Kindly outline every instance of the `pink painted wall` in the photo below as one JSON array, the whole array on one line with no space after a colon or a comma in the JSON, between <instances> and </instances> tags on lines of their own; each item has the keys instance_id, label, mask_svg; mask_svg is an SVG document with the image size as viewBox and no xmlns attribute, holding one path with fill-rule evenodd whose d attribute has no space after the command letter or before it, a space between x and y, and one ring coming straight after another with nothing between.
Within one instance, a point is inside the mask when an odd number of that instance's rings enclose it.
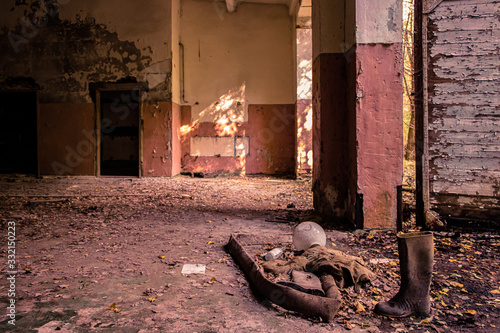
<instances>
[{"instance_id":1,"label":"pink painted wall","mask_svg":"<svg viewBox=\"0 0 500 333\"><path fill-rule=\"evenodd\" d=\"M155 104L143 103L143 171L142 176L173 176L173 166L172 153L173 149L172 138L172 125L173 121L172 112L172 102L159 102Z\"/></svg>"},{"instance_id":2,"label":"pink painted wall","mask_svg":"<svg viewBox=\"0 0 500 333\"><path fill-rule=\"evenodd\" d=\"M364 226L371 228L386 228L395 227L397 207L396 187L402 184L403 147L402 143L403 137L402 114L403 106L403 87L401 83L402 66L402 47L400 43L386 44L365 44L357 45L356 54L356 61L358 70L357 87L357 93L358 97L356 121L356 135L358 143L357 152L357 171L358 175L357 186L363 195Z\"/></svg>"},{"instance_id":3,"label":"pink painted wall","mask_svg":"<svg viewBox=\"0 0 500 333\"><path fill-rule=\"evenodd\" d=\"M186 172L203 172L209 174L225 173L270 174L295 175L295 120L295 105L249 105L248 109L249 115L249 121L244 123L228 123L223 125L209 122L191 124L190 107L182 107L181 141L182 145L182 170ZM190 138L195 136L205 137L228 136L238 136L249 137L249 155L243 158L235 156L190 156ZM224 133L224 127L230 128L230 133Z\"/></svg>"},{"instance_id":4,"label":"pink painted wall","mask_svg":"<svg viewBox=\"0 0 500 333\"><path fill-rule=\"evenodd\" d=\"M171 175L174 176L180 174L181 170L181 159L182 155L181 136L180 132L181 122L181 105L174 103L172 103L172 132L171 136L172 148L172 168Z\"/></svg>"}]
</instances>

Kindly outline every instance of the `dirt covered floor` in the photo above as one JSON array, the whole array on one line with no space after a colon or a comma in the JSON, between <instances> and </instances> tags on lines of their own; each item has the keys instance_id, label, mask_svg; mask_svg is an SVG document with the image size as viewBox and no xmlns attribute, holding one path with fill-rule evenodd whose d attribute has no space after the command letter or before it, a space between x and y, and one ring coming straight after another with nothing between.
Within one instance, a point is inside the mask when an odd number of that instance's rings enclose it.
<instances>
[{"instance_id":1,"label":"dirt covered floor","mask_svg":"<svg viewBox=\"0 0 500 333\"><path fill-rule=\"evenodd\" d=\"M357 294L352 288L342 291L343 304L334 322L325 324L317 318L309 318L279 308L254 291L237 265L224 248L232 232L249 233L260 239L261 248L255 251L261 253L272 247L290 245L294 226L312 216L311 179L288 180L263 177L235 177L204 179L184 177L163 178L50 178L38 179L21 176L0 176L0 217L3 243L0 247L3 281L0 285L1 320L0 331L7 332L326 332L498 332L500 325L500 275L498 269L500 257L500 238L495 233L467 234L455 232L435 233L435 260L432 287L432 315L428 318L410 318L391 320L374 315L372 311L377 301L388 299L397 292L399 283L396 237L394 231L337 231L327 228L328 246L361 257L379 278ZM8 227L15 224L15 298L10 296L13 280L8 280ZM205 264L205 273L194 275L180 274L185 264ZM15 326L9 324L8 309L11 299L15 300Z\"/></svg>"}]
</instances>

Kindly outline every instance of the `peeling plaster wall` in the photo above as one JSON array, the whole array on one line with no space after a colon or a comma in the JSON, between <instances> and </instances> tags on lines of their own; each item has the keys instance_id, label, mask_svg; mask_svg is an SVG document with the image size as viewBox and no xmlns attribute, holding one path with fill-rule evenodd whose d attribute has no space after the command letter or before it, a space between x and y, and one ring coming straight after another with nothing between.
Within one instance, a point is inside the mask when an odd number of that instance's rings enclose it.
<instances>
[{"instance_id":1,"label":"peeling plaster wall","mask_svg":"<svg viewBox=\"0 0 500 333\"><path fill-rule=\"evenodd\" d=\"M429 65L428 105L429 115L429 155L430 199L431 205L445 217L461 218L496 221L500 220L500 119L500 59L499 55L500 35L500 1L463 1L444 1L429 14L427 23L429 43L428 49Z\"/></svg>"},{"instance_id":2,"label":"peeling plaster wall","mask_svg":"<svg viewBox=\"0 0 500 333\"><path fill-rule=\"evenodd\" d=\"M402 1L398 0L372 1L364 0L356 0L356 19L357 23L356 36L356 42L360 44L369 44L378 43L383 44L400 43L402 40Z\"/></svg>"},{"instance_id":3,"label":"peeling plaster wall","mask_svg":"<svg viewBox=\"0 0 500 333\"><path fill-rule=\"evenodd\" d=\"M0 38L0 45L4 51L0 56L1 71L0 82L10 77L32 77L41 87L39 95L41 103L79 102L91 102L88 90L88 82L115 81L127 77L133 77L140 81L147 81L152 91L144 98L170 99L171 48L170 39L170 21L163 16L170 17L170 3L159 0L149 2L147 6L134 1L128 1L126 6L123 1L73 0L59 6L56 1L46 1L44 7L40 1L31 0L25 5L10 1L2 1L2 23Z\"/></svg>"},{"instance_id":4,"label":"peeling plaster wall","mask_svg":"<svg viewBox=\"0 0 500 333\"><path fill-rule=\"evenodd\" d=\"M143 122L144 132L143 136L144 140L143 149L143 176L173 176L179 173L179 168L180 160L178 151L179 149L179 142L178 127L173 127L180 124L179 117L179 106L174 108L171 102L161 102L154 104L145 103L143 109Z\"/></svg>"},{"instance_id":5,"label":"peeling plaster wall","mask_svg":"<svg viewBox=\"0 0 500 333\"><path fill-rule=\"evenodd\" d=\"M22 1L9 0L0 3L0 48L0 89L12 89L11 82L16 82L20 78L30 78L37 84L40 107L45 117L39 120L39 126L52 129L40 131L38 137L41 174L61 174L49 165L66 159L65 146L75 149L81 138L82 131L94 131L95 114L90 114L88 109L95 113L94 99L88 87L92 83L138 82L147 86L148 90L140 95L146 111L158 102L170 101L172 97L172 71L178 80L178 55L180 0L169 1L155 0L144 3L128 0L112 0L108 1L86 0L58 1L54 0L38 1L34 0ZM155 154L145 153L143 168L156 170L153 174L162 176L178 173L180 166L180 138L177 134L177 149L170 147L169 153L175 153L177 161L170 165L172 169L167 172L154 163ZM63 168L63 174L95 174L95 151L85 157L78 167ZM145 129L144 146L160 145L159 140L174 140L176 136L155 135L163 123L155 124ZM169 108L170 125L180 124L179 105ZM173 141L164 141L161 145L176 146ZM180 103L178 83L175 87L177 93L176 102ZM72 125L67 128L64 122ZM172 59L176 61L173 68Z\"/></svg>"}]
</instances>

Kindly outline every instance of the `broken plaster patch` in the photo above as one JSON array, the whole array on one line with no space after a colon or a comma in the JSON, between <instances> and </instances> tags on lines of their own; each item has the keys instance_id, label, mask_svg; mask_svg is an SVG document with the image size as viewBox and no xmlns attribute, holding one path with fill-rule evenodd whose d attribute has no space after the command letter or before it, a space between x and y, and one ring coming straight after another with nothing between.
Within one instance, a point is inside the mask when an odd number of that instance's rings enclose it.
<instances>
[{"instance_id":1,"label":"broken plaster patch","mask_svg":"<svg viewBox=\"0 0 500 333\"><path fill-rule=\"evenodd\" d=\"M165 82L169 73L171 73L172 69L172 62L171 58L156 63L144 69L139 73L138 77L139 81L147 82L150 89L151 89Z\"/></svg>"}]
</instances>

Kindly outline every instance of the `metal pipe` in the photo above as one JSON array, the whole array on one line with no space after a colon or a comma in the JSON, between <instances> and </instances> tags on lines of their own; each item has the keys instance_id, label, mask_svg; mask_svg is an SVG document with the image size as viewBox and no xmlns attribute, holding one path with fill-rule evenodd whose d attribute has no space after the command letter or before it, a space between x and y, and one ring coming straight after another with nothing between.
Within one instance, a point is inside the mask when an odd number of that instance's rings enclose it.
<instances>
[{"instance_id":1,"label":"metal pipe","mask_svg":"<svg viewBox=\"0 0 500 333\"><path fill-rule=\"evenodd\" d=\"M181 43L179 43L180 63L180 80L181 98L181 102L184 103L188 103L185 99L185 74L184 69L185 71L184 60L184 45Z\"/></svg>"}]
</instances>

